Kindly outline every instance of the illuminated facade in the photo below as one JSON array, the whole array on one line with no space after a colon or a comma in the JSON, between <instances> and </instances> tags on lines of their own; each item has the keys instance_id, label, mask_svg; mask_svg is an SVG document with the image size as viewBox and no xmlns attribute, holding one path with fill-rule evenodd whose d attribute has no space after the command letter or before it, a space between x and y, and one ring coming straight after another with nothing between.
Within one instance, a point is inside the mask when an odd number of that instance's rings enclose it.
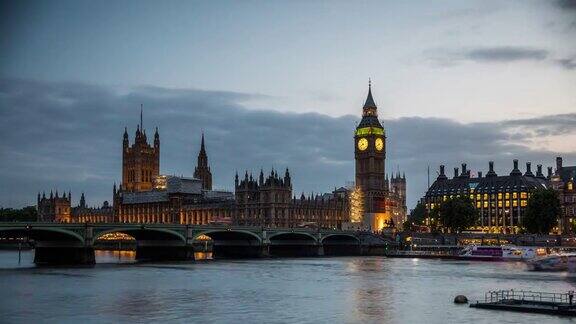
<instances>
[{"instance_id":1,"label":"illuminated facade","mask_svg":"<svg viewBox=\"0 0 576 324\"><path fill-rule=\"evenodd\" d=\"M42 197L38 193L38 199L37 206L39 217L39 221L72 223L73 222L89 222L93 223L100 222L111 222L114 220L113 215L113 209L106 200L101 207L87 207L84 193L82 193L80 200L79 205L75 207L71 207L71 194L59 196L58 191L54 196L51 191L49 198L46 198L45 192Z\"/></svg>"},{"instance_id":2,"label":"illuminated facade","mask_svg":"<svg viewBox=\"0 0 576 324\"><path fill-rule=\"evenodd\" d=\"M498 233L518 233L531 191L541 188L545 189L550 187L550 181L542 174L542 166L538 164L536 174L532 174L530 162L526 163L526 171L524 175L518 168L518 160L513 160L513 169L508 176L498 176L494 170L494 163L490 160L488 173L483 177L482 172L478 172L478 177L471 177L470 172L467 168L466 164L462 164L462 170L460 174L458 168L454 168L454 177L449 180L445 173L444 166L440 166L438 177L428 190L425 196L425 201L428 214L445 200L463 195L469 197L480 214L476 228L485 232ZM427 218L427 224L433 223L438 220Z\"/></svg>"},{"instance_id":3,"label":"illuminated facade","mask_svg":"<svg viewBox=\"0 0 576 324\"><path fill-rule=\"evenodd\" d=\"M386 142L386 136L384 128L378 119L377 107L374 101L371 91L371 84L369 84L369 91L363 108L362 119L356 128L354 137L355 157L355 180L356 190L360 191L363 198L362 216L363 222L370 230L380 230L384 227L393 225L400 227L406 219L406 180L405 176L400 177L399 172L391 177L391 183L385 176ZM359 209L355 208L354 213Z\"/></svg>"},{"instance_id":4,"label":"illuminated facade","mask_svg":"<svg viewBox=\"0 0 576 324\"><path fill-rule=\"evenodd\" d=\"M242 181L236 173L235 182L235 192L236 204L234 216L234 223L238 225L276 227L300 227L298 226L329 228L341 228L343 222L348 222L350 215L348 197L348 190L344 188L338 189L329 194L304 196L304 193L298 198L292 195L292 186L290 172L286 169L284 176L280 177L274 169L265 179L262 169L257 180L246 172Z\"/></svg>"},{"instance_id":5,"label":"illuminated facade","mask_svg":"<svg viewBox=\"0 0 576 324\"><path fill-rule=\"evenodd\" d=\"M153 146L148 144L146 132L143 127L142 120L142 110L141 113L140 125L137 126L134 143L130 146L127 129L126 127L123 137L122 164L122 190L132 192L147 191L152 189L155 177L159 176L160 156L160 141L157 127L155 131Z\"/></svg>"},{"instance_id":6,"label":"illuminated facade","mask_svg":"<svg viewBox=\"0 0 576 324\"><path fill-rule=\"evenodd\" d=\"M37 206L39 221L48 222L70 222L71 216L71 193L69 192L67 197L65 193L60 196L57 190L55 194L51 191L48 198L44 192L42 196L38 192L37 201Z\"/></svg>"},{"instance_id":7,"label":"illuminated facade","mask_svg":"<svg viewBox=\"0 0 576 324\"><path fill-rule=\"evenodd\" d=\"M230 222L232 217L234 202L233 196L231 192L210 191L202 189L202 181L198 179L172 176L160 176L161 181L157 181L157 186L151 190L142 192L117 191L115 195L114 202L117 221L124 223L168 223L202 225L218 222Z\"/></svg>"},{"instance_id":8,"label":"illuminated facade","mask_svg":"<svg viewBox=\"0 0 576 324\"><path fill-rule=\"evenodd\" d=\"M202 134L200 151L198 155L197 161L197 165L194 172L194 178L202 180L202 188L206 190L212 190L212 175L208 163L208 159L207 154L205 149L204 138L204 134Z\"/></svg>"},{"instance_id":9,"label":"illuminated facade","mask_svg":"<svg viewBox=\"0 0 576 324\"><path fill-rule=\"evenodd\" d=\"M576 186L575 182L576 174L576 166L564 166L563 163L562 157L556 157L556 169L554 173L551 177L551 186L559 193L562 209L562 216L560 219L560 227L563 232L574 232L574 225L576 222Z\"/></svg>"}]
</instances>

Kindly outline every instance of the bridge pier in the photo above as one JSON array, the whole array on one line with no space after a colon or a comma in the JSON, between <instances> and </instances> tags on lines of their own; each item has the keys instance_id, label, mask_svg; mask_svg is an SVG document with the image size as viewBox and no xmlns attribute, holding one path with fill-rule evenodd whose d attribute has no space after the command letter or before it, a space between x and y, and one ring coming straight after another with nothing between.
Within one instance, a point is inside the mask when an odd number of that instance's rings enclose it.
<instances>
[{"instance_id":1,"label":"bridge pier","mask_svg":"<svg viewBox=\"0 0 576 324\"><path fill-rule=\"evenodd\" d=\"M93 247L74 247L52 246L35 246L34 263L37 265L95 265L95 253Z\"/></svg>"},{"instance_id":2,"label":"bridge pier","mask_svg":"<svg viewBox=\"0 0 576 324\"><path fill-rule=\"evenodd\" d=\"M319 256L319 250L318 245L309 243L299 244L284 244L278 243L270 246L270 255L276 257L312 257Z\"/></svg>"},{"instance_id":3,"label":"bridge pier","mask_svg":"<svg viewBox=\"0 0 576 324\"><path fill-rule=\"evenodd\" d=\"M142 261L183 261L194 260L194 249L193 245L170 244L170 242L151 242L143 241L137 243L135 260Z\"/></svg>"},{"instance_id":4,"label":"bridge pier","mask_svg":"<svg viewBox=\"0 0 576 324\"><path fill-rule=\"evenodd\" d=\"M263 256L263 250L262 245L237 245L219 244L215 243L213 246L213 259L228 258L232 259L255 258L259 258Z\"/></svg>"}]
</instances>

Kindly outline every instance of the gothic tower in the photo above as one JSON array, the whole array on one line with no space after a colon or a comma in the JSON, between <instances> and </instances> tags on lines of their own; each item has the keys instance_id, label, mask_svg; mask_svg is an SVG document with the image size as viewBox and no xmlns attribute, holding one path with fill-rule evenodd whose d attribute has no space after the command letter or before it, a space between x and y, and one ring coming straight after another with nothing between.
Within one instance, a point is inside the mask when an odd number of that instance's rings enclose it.
<instances>
[{"instance_id":1,"label":"gothic tower","mask_svg":"<svg viewBox=\"0 0 576 324\"><path fill-rule=\"evenodd\" d=\"M148 143L146 133L143 127L142 114L142 108L141 106L140 123L137 127L134 144L130 146L127 129L126 127L123 137L122 172L122 182L121 186L124 190L133 192L146 191L153 189L153 181L159 174L160 148L160 141L157 127L154 136L154 142L152 146Z\"/></svg>"},{"instance_id":2,"label":"gothic tower","mask_svg":"<svg viewBox=\"0 0 576 324\"><path fill-rule=\"evenodd\" d=\"M386 184L384 179L385 173L386 138L383 126L378 119L377 111L377 107L373 99L371 91L371 85L369 82L369 90L367 98L363 107L363 112L361 121L356 129L354 138L355 152L355 172L356 186L362 191L364 198L364 212L369 214L376 213L385 213Z\"/></svg>"},{"instance_id":3,"label":"gothic tower","mask_svg":"<svg viewBox=\"0 0 576 324\"><path fill-rule=\"evenodd\" d=\"M198 159L197 166L194 172L194 178L202 180L202 188L206 190L212 190L212 177L210 169L208 165L208 159L207 154L205 148L204 138L204 134L202 134L200 151L198 155Z\"/></svg>"}]
</instances>

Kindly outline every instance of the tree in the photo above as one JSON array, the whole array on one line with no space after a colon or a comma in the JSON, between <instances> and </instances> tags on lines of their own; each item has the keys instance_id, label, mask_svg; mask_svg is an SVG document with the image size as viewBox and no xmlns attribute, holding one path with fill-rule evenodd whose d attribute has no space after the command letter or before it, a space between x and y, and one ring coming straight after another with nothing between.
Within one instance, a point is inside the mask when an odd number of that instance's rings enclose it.
<instances>
[{"instance_id":1,"label":"tree","mask_svg":"<svg viewBox=\"0 0 576 324\"><path fill-rule=\"evenodd\" d=\"M479 216L479 214L472 201L466 196L449 199L441 203L439 207L435 208L432 212L432 217L437 219L443 227L447 229L452 233L457 233L467 229L475 224Z\"/></svg>"},{"instance_id":2,"label":"tree","mask_svg":"<svg viewBox=\"0 0 576 324\"><path fill-rule=\"evenodd\" d=\"M18 221L23 222L36 221L38 216L36 208L32 206L28 206L30 207L25 207L21 209L17 209L5 208L0 209L0 221L7 222L11 222Z\"/></svg>"},{"instance_id":3,"label":"tree","mask_svg":"<svg viewBox=\"0 0 576 324\"><path fill-rule=\"evenodd\" d=\"M558 218L561 213L560 200L557 192L552 189L539 189L532 192L527 204L523 219L522 224L528 233L537 234L548 234L558 223Z\"/></svg>"},{"instance_id":4,"label":"tree","mask_svg":"<svg viewBox=\"0 0 576 324\"><path fill-rule=\"evenodd\" d=\"M411 223L419 225L423 224L426 217L426 209L425 205L421 202L418 202L416 206L411 212L408 218L408 219Z\"/></svg>"}]
</instances>

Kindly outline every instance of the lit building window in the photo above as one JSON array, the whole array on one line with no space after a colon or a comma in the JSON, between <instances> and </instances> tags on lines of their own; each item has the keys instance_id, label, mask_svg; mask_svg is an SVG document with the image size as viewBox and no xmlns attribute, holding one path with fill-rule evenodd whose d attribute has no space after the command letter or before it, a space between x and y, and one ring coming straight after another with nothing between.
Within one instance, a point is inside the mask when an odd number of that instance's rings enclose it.
<instances>
[{"instance_id":1,"label":"lit building window","mask_svg":"<svg viewBox=\"0 0 576 324\"><path fill-rule=\"evenodd\" d=\"M481 198L481 194L477 194L476 199L480 200Z\"/></svg>"},{"instance_id":2,"label":"lit building window","mask_svg":"<svg viewBox=\"0 0 576 324\"><path fill-rule=\"evenodd\" d=\"M474 195L472 193L470 196L471 201L472 200L474 199Z\"/></svg>"},{"instance_id":3,"label":"lit building window","mask_svg":"<svg viewBox=\"0 0 576 324\"><path fill-rule=\"evenodd\" d=\"M502 193L498 193L498 200L501 200L502 198Z\"/></svg>"},{"instance_id":4,"label":"lit building window","mask_svg":"<svg viewBox=\"0 0 576 324\"><path fill-rule=\"evenodd\" d=\"M488 202L486 201L484 201L483 206L485 208L489 207L488 206Z\"/></svg>"},{"instance_id":5,"label":"lit building window","mask_svg":"<svg viewBox=\"0 0 576 324\"><path fill-rule=\"evenodd\" d=\"M505 199L509 199L510 198L510 194L509 193L505 193Z\"/></svg>"},{"instance_id":6,"label":"lit building window","mask_svg":"<svg viewBox=\"0 0 576 324\"><path fill-rule=\"evenodd\" d=\"M517 199L518 195L517 196L517 192L513 192L512 197L514 198L512 199Z\"/></svg>"},{"instance_id":7,"label":"lit building window","mask_svg":"<svg viewBox=\"0 0 576 324\"><path fill-rule=\"evenodd\" d=\"M573 183L571 182L569 182L567 188L569 190L573 190Z\"/></svg>"},{"instance_id":8,"label":"lit building window","mask_svg":"<svg viewBox=\"0 0 576 324\"><path fill-rule=\"evenodd\" d=\"M526 207L527 205L527 201L525 200L521 200L521 207Z\"/></svg>"},{"instance_id":9,"label":"lit building window","mask_svg":"<svg viewBox=\"0 0 576 324\"><path fill-rule=\"evenodd\" d=\"M518 206L518 202L519 201L515 200L513 202L513 207L517 207Z\"/></svg>"},{"instance_id":10,"label":"lit building window","mask_svg":"<svg viewBox=\"0 0 576 324\"><path fill-rule=\"evenodd\" d=\"M521 192L520 197L522 199L527 199L527 193L525 192Z\"/></svg>"},{"instance_id":11,"label":"lit building window","mask_svg":"<svg viewBox=\"0 0 576 324\"><path fill-rule=\"evenodd\" d=\"M484 200L488 200L488 195L486 192L484 195Z\"/></svg>"},{"instance_id":12,"label":"lit building window","mask_svg":"<svg viewBox=\"0 0 576 324\"><path fill-rule=\"evenodd\" d=\"M506 207L510 207L510 201L505 201L505 205Z\"/></svg>"},{"instance_id":13,"label":"lit building window","mask_svg":"<svg viewBox=\"0 0 576 324\"><path fill-rule=\"evenodd\" d=\"M476 206L477 208L481 208L481 203L479 200L476 204Z\"/></svg>"},{"instance_id":14,"label":"lit building window","mask_svg":"<svg viewBox=\"0 0 576 324\"><path fill-rule=\"evenodd\" d=\"M502 207L503 205L502 206L502 201L500 201L502 200L498 201L498 207Z\"/></svg>"}]
</instances>

